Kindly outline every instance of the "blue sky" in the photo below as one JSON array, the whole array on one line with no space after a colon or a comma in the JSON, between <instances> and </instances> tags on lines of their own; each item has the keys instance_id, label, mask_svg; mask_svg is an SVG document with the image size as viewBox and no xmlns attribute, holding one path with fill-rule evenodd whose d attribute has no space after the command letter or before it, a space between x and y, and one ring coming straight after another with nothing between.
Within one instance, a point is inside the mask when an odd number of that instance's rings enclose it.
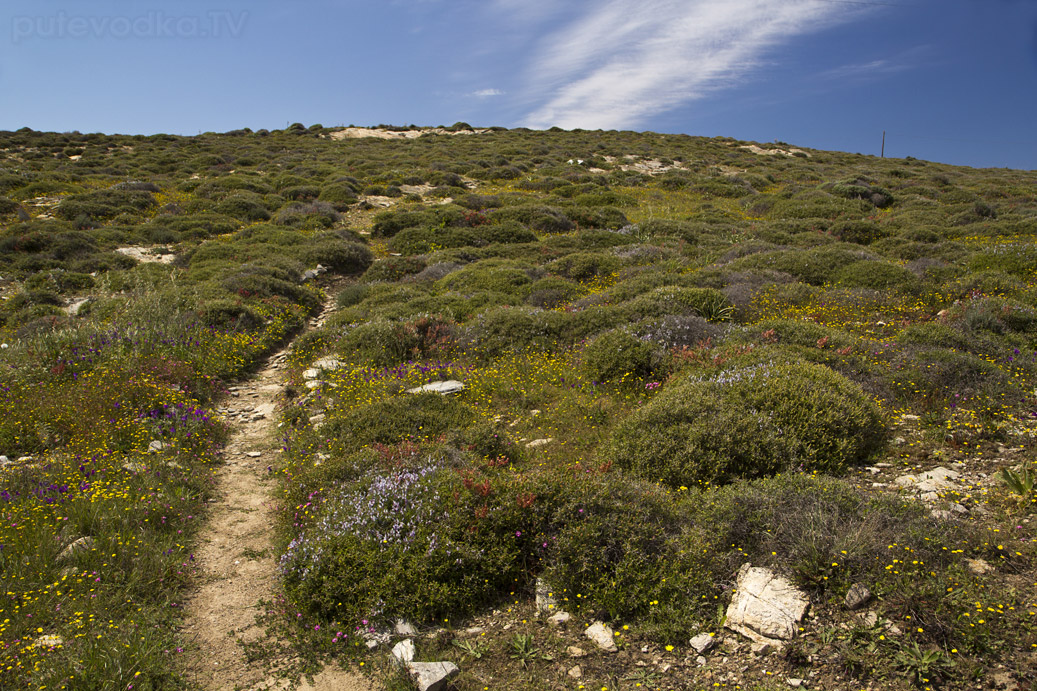
<instances>
[{"instance_id":1,"label":"blue sky","mask_svg":"<svg viewBox=\"0 0 1037 691\"><path fill-rule=\"evenodd\" d=\"M4 0L0 13L0 129L192 134L241 128L280 128L291 122L331 125L453 124L643 130L788 143L877 155L886 129L886 154L983 167L1037 168L1037 1L1023 0L402 0L273 2L269 0L202 2L187 0Z\"/></svg>"}]
</instances>

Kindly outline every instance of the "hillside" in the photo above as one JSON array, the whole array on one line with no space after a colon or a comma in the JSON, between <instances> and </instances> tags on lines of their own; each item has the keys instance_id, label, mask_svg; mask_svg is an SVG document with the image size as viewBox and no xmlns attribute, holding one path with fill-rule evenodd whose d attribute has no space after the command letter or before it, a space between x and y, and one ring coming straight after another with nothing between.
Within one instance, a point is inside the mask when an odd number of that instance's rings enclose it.
<instances>
[{"instance_id":1,"label":"hillside","mask_svg":"<svg viewBox=\"0 0 1037 691\"><path fill-rule=\"evenodd\" d=\"M1037 467L1037 172L968 168L716 138L626 132L478 129L460 123L448 128L289 128L184 137L0 132L0 478L0 688L96 689L261 688L271 680L341 666L387 688L408 688L387 652L398 640L414 640L419 660L457 663L456 689L695 688L1030 688L1037 684ZM748 565L810 607L769 632L734 620ZM252 623L232 622L199 598L235 581ZM250 506L249 535L213 551L240 506ZM600 621L613 643L599 646L583 633ZM226 676L198 672L211 662Z\"/></svg>"}]
</instances>

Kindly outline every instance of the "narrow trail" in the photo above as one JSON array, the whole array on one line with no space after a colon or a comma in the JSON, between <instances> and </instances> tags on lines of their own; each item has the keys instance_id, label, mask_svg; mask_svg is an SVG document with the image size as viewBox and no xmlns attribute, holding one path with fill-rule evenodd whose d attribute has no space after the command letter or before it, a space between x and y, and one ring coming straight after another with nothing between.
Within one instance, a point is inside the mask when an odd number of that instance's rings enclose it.
<instances>
[{"instance_id":1,"label":"narrow trail","mask_svg":"<svg viewBox=\"0 0 1037 691\"><path fill-rule=\"evenodd\" d=\"M272 538L276 500L273 494L277 484L268 469L277 461L276 402L284 383L287 347L271 356L263 368L248 380L230 388L230 396L219 410L231 423L234 431L224 451L225 465L216 473L217 497L211 505L207 523L198 536L195 558L200 575L186 602L183 634L195 651L195 660L184 670L193 686L212 691L243 689L254 691L287 687L287 680L270 677L268 665L247 661L242 643L256 642L266 634L256 619L262 612L260 600L272 600L278 590L277 567ZM368 691L373 685L360 675L329 667L310 684L303 682L300 690Z\"/></svg>"}]
</instances>

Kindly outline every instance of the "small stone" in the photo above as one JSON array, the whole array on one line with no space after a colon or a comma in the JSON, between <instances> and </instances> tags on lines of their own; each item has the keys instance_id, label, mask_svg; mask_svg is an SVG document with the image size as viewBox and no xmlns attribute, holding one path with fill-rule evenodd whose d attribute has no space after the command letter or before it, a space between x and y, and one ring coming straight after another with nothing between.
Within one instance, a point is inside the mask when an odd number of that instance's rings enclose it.
<instances>
[{"instance_id":1,"label":"small stone","mask_svg":"<svg viewBox=\"0 0 1037 691\"><path fill-rule=\"evenodd\" d=\"M732 637L729 637L724 639L721 643L721 647L725 652L732 653L737 652L741 646L740 642L736 639Z\"/></svg>"},{"instance_id":2,"label":"small stone","mask_svg":"<svg viewBox=\"0 0 1037 691\"><path fill-rule=\"evenodd\" d=\"M366 631L361 634L366 643L368 649L373 650L379 646L379 645L388 644L390 637L387 632L379 631Z\"/></svg>"},{"instance_id":3,"label":"small stone","mask_svg":"<svg viewBox=\"0 0 1037 691\"><path fill-rule=\"evenodd\" d=\"M544 615L552 613L556 610L557 605L557 601L550 586L542 579L537 578L535 586L535 602L536 610L538 615Z\"/></svg>"},{"instance_id":4,"label":"small stone","mask_svg":"<svg viewBox=\"0 0 1037 691\"><path fill-rule=\"evenodd\" d=\"M697 666L701 667L705 667L708 663L707 659L704 656L700 655L696 657L696 662Z\"/></svg>"},{"instance_id":5,"label":"small stone","mask_svg":"<svg viewBox=\"0 0 1037 691\"><path fill-rule=\"evenodd\" d=\"M397 643L393 648L391 652L392 661L399 666L403 666L413 661L416 653L414 643L410 638Z\"/></svg>"},{"instance_id":6,"label":"small stone","mask_svg":"<svg viewBox=\"0 0 1037 691\"><path fill-rule=\"evenodd\" d=\"M858 620L864 625L870 628L872 628L876 626L878 622L878 615L872 611L857 614Z\"/></svg>"},{"instance_id":7,"label":"small stone","mask_svg":"<svg viewBox=\"0 0 1037 691\"><path fill-rule=\"evenodd\" d=\"M324 422L326 418L326 414L320 413L309 417L308 419L311 425L318 425Z\"/></svg>"},{"instance_id":8,"label":"small stone","mask_svg":"<svg viewBox=\"0 0 1037 691\"><path fill-rule=\"evenodd\" d=\"M861 583L854 583L849 589L844 599L844 606L850 610L855 610L859 609L868 603L873 597L869 589Z\"/></svg>"},{"instance_id":9,"label":"small stone","mask_svg":"<svg viewBox=\"0 0 1037 691\"><path fill-rule=\"evenodd\" d=\"M779 649L778 642L764 641L753 642L751 649L753 654L759 657L765 657L775 652Z\"/></svg>"},{"instance_id":10,"label":"small stone","mask_svg":"<svg viewBox=\"0 0 1037 691\"><path fill-rule=\"evenodd\" d=\"M313 362L313 367L325 370L335 370L340 368L342 364L339 360L332 358L323 358Z\"/></svg>"},{"instance_id":11,"label":"small stone","mask_svg":"<svg viewBox=\"0 0 1037 691\"><path fill-rule=\"evenodd\" d=\"M257 458L262 456L262 452L256 451L249 451L244 454L245 456L252 458Z\"/></svg>"},{"instance_id":12,"label":"small stone","mask_svg":"<svg viewBox=\"0 0 1037 691\"><path fill-rule=\"evenodd\" d=\"M587 654L585 650L577 646L568 646L566 651L569 656L573 658L584 658Z\"/></svg>"},{"instance_id":13,"label":"small stone","mask_svg":"<svg viewBox=\"0 0 1037 691\"><path fill-rule=\"evenodd\" d=\"M320 370L313 368L304 370L302 374L303 378L307 380L314 380L318 379L320 375Z\"/></svg>"},{"instance_id":14,"label":"small stone","mask_svg":"<svg viewBox=\"0 0 1037 691\"><path fill-rule=\"evenodd\" d=\"M615 652L617 648L614 638L614 633L612 629L602 622L598 621L587 628L584 633L585 636L593 641L601 649L610 652Z\"/></svg>"},{"instance_id":15,"label":"small stone","mask_svg":"<svg viewBox=\"0 0 1037 691\"><path fill-rule=\"evenodd\" d=\"M966 559L969 570L976 575L986 575L995 571L994 567L984 560L980 559Z\"/></svg>"},{"instance_id":16,"label":"small stone","mask_svg":"<svg viewBox=\"0 0 1037 691\"><path fill-rule=\"evenodd\" d=\"M38 637L33 643L33 647L42 648L42 647L51 648L64 645L64 639L57 635L49 634Z\"/></svg>"},{"instance_id":17,"label":"small stone","mask_svg":"<svg viewBox=\"0 0 1037 691\"><path fill-rule=\"evenodd\" d=\"M567 671L567 675L575 679L579 679L583 676L582 669L580 665L576 665L571 668Z\"/></svg>"},{"instance_id":18,"label":"small stone","mask_svg":"<svg viewBox=\"0 0 1037 691\"><path fill-rule=\"evenodd\" d=\"M465 386L462 382L454 380L448 380L446 381L437 381L418 387L407 390L407 393L414 394L431 392L446 395L457 393L464 390Z\"/></svg>"},{"instance_id":19,"label":"small stone","mask_svg":"<svg viewBox=\"0 0 1037 691\"><path fill-rule=\"evenodd\" d=\"M93 550L95 545L95 541L93 537L85 536L74 541L65 548L58 556L58 561L64 561L73 558L80 553L87 552Z\"/></svg>"},{"instance_id":20,"label":"small stone","mask_svg":"<svg viewBox=\"0 0 1037 691\"><path fill-rule=\"evenodd\" d=\"M154 440L149 443L148 448L148 453L157 453L162 451L166 446L166 444L159 440Z\"/></svg>"},{"instance_id":21,"label":"small stone","mask_svg":"<svg viewBox=\"0 0 1037 691\"><path fill-rule=\"evenodd\" d=\"M690 639L689 644L695 651L701 654L708 652L717 646L718 644L716 637L708 633L701 633Z\"/></svg>"},{"instance_id":22,"label":"small stone","mask_svg":"<svg viewBox=\"0 0 1037 691\"><path fill-rule=\"evenodd\" d=\"M787 678L787 682L790 687L794 688L798 688L805 687L806 683L803 679L795 678Z\"/></svg>"},{"instance_id":23,"label":"small stone","mask_svg":"<svg viewBox=\"0 0 1037 691\"><path fill-rule=\"evenodd\" d=\"M464 633L468 635L478 635L484 632L486 630L482 627L474 626L476 627L470 627L465 629Z\"/></svg>"},{"instance_id":24,"label":"small stone","mask_svg":"<svg viewBox=\"0 0 1037 691\"><path fill-rule=\"evenodd\" d=\"M532 449L538 448L544 446L553 442L553 438L544 438L531 441L526 444L526 447Z\"/></svg>"},{"instance_id":25,"label":"small stone","mask_svg":"<svg viewBox=\"0 0 1037 691\"><path fill-rule=\"evenodd\" d=\"M559 611L547 619L550 625L557 626L561 626L567 623L571 619L571 615L568 613L563 611Z\"/></svg>"},{"instance_id":26,"label":"small stone","mask_svg":"<svg viewBox=\"0 0 1037 691\"><path fill-rule=\"evenodd\" d=\"M408 673L416 685L419 691L441 691L446 688L447 681L460 673L459 669L453 662L409 662L407 666Z\"/></svg>"},{"instance_id":27,"label":"small stone","mask_svg":"<svg viewBox=\"0 0 1037 691\"><path fill-rule=\"evenodd\" d=\"M413 636L418 634L416 627L407 620L399 619L395 622L394 631L397 635L404 636Z\"/></svg>"}]
</instances>

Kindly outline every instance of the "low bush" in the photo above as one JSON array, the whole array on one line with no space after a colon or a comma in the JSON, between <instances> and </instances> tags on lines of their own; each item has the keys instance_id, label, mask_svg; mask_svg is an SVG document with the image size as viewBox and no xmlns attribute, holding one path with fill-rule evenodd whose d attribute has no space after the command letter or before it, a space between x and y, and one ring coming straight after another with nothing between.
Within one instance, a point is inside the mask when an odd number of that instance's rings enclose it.
<instances>
[{"instance_id":1,"label":"low bush","mask_svg":"<svg viewBox=\"0 0 1037 691\"><path fill-rule=\"evenodd\" d=\"M264 323L264 318L240 301L225 299L208 302L202 305L198 311L200 321L207 327L221 331L251 331L256 329Z\"/></svg>"},{"instance_id":2,"label":"low bush","mask_svg":"<svg viewBox=\"0 0 1037 691\"><path fill-rule=\"evenodd\" d=\"M316 201L307 201L305 202L293 202L281 208L275 219L276 224L308 229L330 228L341 220L341 216L330 203Z\"/></svg>"},{"instance_id":3,"label":"low bush","mask_svg":"<svg viewBox=\"0 0 1037 691\"><path fill-rule=\"evenodd\" d=\"M215 205L212 211L247 222L254 222L265 221L271 219L271 214L262 198L258 194L245 192L229 195Z\"/></svg>"},{"instance_id":4,"label":"low bush","mask_svg":"<svg viewBox=\"0 0 1037 691\"><path fill-rule=\"evenodd\" d=\"M152 194L148 191L109 189L64 197L55 210L55 215L59 218L72 221L85 216L93 221L104 221L124 213L137 217L155 206L156 202Z\"/></svg>"},{"instance_id":5,"label":"low bush","mask_svg":"<svg viewBox=\"0 0 1037 691\"><path fill-rule=\"evenodd\" d=\"M583 368L589 378L597 382L622 380L631 377L638 379L644 379L652 377L662 369L665 363L665 353L661 347L651 342L639 338L627 329L615 329L602 334L590 342L583 350Z\"/></svg>"},{"instance_id":6,"label":"low bush","mask_svg":"<svg viewBox=\"0 0 1037 691\"><path fill-rule=\"evenodd\" d=\"M553 273L574 281L587 281L614 273L621 267L622 263L617 257L608 254L593 252L577 252L558 259L546 265L547 269Z\"/></svg>"},{"instance_id":7,"label":"low bush","mask_svg":"<svg viewBox=\"0 0 1037 691\"><path fill-rule=\"evenodd\" d=\"M879 408L854 384L823 366L795 362L783 364L767 363L727 371L707 379L692 379L673 384L615 428L609 453L616 463L650 480L659 479L671 486L722 483L797 469L837 473L866 460L883 445L885 431Z\"/></svg>"},{"instance_id":8,"label":"low bush","mask_svg":"<svg viewBox=\"0 0 1037 691\"><path fill-rule=\"evenodd\" d=\"M368 283L379 282L390 282L397 281L407 276L421 272L426 266L426 261L418 257L387 257L373 262L363 275L361 280Z\"/></svg>"},{"instance_id":9,"label":"low bush","mask_svg":"<svg viewBox=\"0 0 1037 691\"><path fill-rule=\"evenodd\" d=\"M516 221L533 230L543 233L562 233L567 232L575 228L575 224L571 221L564 211L555 207L526 204L525 205L507 206L493 211L492 218L504 221L511 220Z\"/></svg>"},{"instance_id":10,"label":"low bush","mask_svg":"<svg viewBox=\"0 0 1037 691\"><path fill-rule=\"evenodd\" d=\"M866 288L876 290L893 290L905 293L916 293L920 291L921 284L917 277L907 268L886 262L876 261L859 261L847 265L840 269L833 277L837 284L858 288Z\"/></svg>"},{"instance_id":11,"label":"low bush","mask_svg":"<svg viewBox=\"0 0 1037 691\"><path fill-rule=\"evenodd\" d=\"M474 263L450 274L436 283L438 288L464 293L478 291L496 292L521 299L526 296L537 272L534 267L523 263L505 260L490 259Z\"/></svg>"},{"instance_id":12,"label":"low bush","mask_svg":"<svg viewBox=\"0 0 1037 691\"><path fill-rule=\"evenodd\" d=\"M319 264L335 273L346 275L358 275L364 273L374 263L374 256L370 249L363 244L342 240L335 236L319 236L313 239L312 245L303 251L301 259L310 266Z\"/></svg>"}]
</instances>

